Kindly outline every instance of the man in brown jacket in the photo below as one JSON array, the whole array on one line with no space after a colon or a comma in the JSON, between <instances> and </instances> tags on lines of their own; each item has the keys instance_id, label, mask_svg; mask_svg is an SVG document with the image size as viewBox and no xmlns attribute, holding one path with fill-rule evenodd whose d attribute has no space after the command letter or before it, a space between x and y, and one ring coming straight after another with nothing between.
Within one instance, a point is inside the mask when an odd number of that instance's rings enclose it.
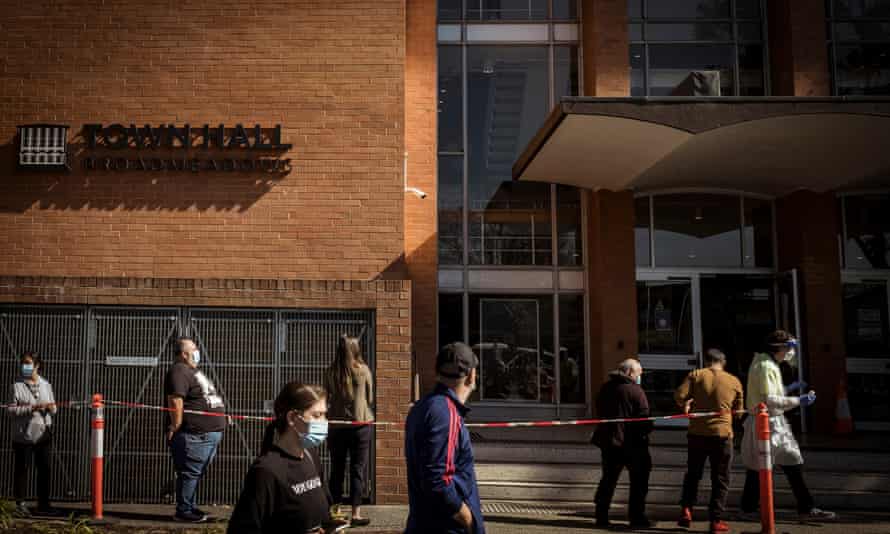
<instances>
[{"instance_id":1,"label":"man in brown jacket","mask_svg":"<svg viewBox=\"0 0 890 534\"><path fill-rule=\"evenodd\" d=\"M693 409L698 412L721 412L717 415L690 419L688 434L688 468L684 480L681 501L682 513L678 526L689 527L692 521L692 509L696 503L699 483L702 477L705 461L710 460L712 488L709 507L710 533L729 532L729 527L721 518L725 505L730 479L730 471L733 455L733 436L732 421L734 413L744 408L742 385L736 377L725 371L726 356L718 349L709 349L705 357L705 367L691 372L675 392L675 402L688 413Z\"/></svg>"}]
</instances>

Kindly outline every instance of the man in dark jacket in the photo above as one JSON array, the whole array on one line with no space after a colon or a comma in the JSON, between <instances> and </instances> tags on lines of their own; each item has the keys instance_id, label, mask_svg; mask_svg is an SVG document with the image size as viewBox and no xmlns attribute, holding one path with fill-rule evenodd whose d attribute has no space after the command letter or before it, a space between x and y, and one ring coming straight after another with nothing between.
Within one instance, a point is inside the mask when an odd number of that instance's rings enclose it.
<instances>
[{"instance_id":1,"label":"man in dark jacket","mask_svg":"<svg viewBox=\"0 0 890 534\"><path fill-rule=\"evenodd\" d=\"M595 496L596 510L596 523L598 527L609 527L609 510L616 486L622 470L627 467L630 480L630 491L628 512L631 528L650 528L655 525L645 515L645 501L648 490L648 482L651 469L651 459L648 447L649 435L654 427L651 421L599 424L590 441L601 449L602 463L602 477ZM648 401L640 383L643 370L639 360L627 359L620 364L617 370L610 372L608 381L602 386L597 398L597 417L605 419L630 418L643 418L651 416Z\"/></svg>"},{"instance_id":2,"label":"man in dark jacket","mask_svg":"<svg viewBox=\"0 0 890 534\"><path fill-rule=\"evenodd\" d=\"M442 348L436 359L438 382L433 392L422 399L411 409L406 422L405 450L407 465L409 500L409 512L405 534L481 534L485 532L475 474L473 454L468 431L464 424L464 417L469 410L465 405L476 386L478 358L469 347L462 343L453 343Z\"/></svg>"}]
</instances>

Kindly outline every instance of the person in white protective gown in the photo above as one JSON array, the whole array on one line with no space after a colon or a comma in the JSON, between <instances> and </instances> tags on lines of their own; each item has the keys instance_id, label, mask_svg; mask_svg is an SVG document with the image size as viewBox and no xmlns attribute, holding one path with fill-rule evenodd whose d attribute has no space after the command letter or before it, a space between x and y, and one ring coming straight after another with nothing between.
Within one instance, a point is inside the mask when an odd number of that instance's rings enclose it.
<instances>
[{"instance_id":1,"label":"person in white protective gown","mask_svg":"<svg viewBox=\"0 0 890 534\"><path fill-rule=\"evenodd\" d=\"M815 391L802 394L807 385L801 382L796 382L784 387L779 363L786 361L793 365L798 343L787 331L777 330L766 338L767 353L756 353L748 372L746 398L747 419L744 424L744 435L742 443L742 459L747 471L741 506L743 515L752 516L756 514L759 503L759 462L755 424L758 404L765 403L769 414L771 467L777 464L783 470L795 497L798 512L803 520L830 520L836 518L835 513L818 508L803 479L803 457L791 426L784 413L800 406L807 407L816 401Z\"/></svg>"}]
</instances>

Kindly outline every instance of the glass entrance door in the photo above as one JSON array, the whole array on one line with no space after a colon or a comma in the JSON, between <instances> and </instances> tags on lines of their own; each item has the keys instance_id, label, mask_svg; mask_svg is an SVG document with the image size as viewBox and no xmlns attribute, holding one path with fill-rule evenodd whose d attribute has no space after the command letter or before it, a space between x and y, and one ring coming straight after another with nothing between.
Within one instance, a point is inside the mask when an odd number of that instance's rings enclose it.
<instances>
[{"instance_id":1,"label":"glass entrance door","mask_svg":"<svg viewBox=\"0 0 890 534\"><path fill-rule=\"evenodd\" d=\"M643 385L648 397L653 415L669 415L678 413L672 394L690 371L701 364L701 343L699 319L699 279L697 275L672 276L668 274L642 274L638 274L637 289L639 346L639 357L644 368ZM668 426L687 425L686 420L664 422Z\"/></svg>"},{"instance_id":2,"label":"glass entrance door","mask_svg":"<svg viewBox=\"0 0 890 534\"><path fill-rule=\"evenodd\" d=\"M857 428L863 430L890 430L890 298L890 280L877 280L845 275L843 287L843 304L848 380L848 392L852 417Z\"/></svg>"}]
</instances>

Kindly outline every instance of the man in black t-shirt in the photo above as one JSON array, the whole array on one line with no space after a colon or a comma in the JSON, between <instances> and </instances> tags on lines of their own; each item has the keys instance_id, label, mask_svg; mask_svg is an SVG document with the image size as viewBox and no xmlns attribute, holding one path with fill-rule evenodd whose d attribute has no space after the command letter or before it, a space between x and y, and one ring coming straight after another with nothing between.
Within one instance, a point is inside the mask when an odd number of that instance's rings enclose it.
<instances>
[{"instance_id":1,"label":"man in black t-shirt","mask_svg":"<svg viewBox=\"0 0 890 534\"><path fill-rule=\"evenodd\" d=\"M200 361L200 354L194 341L185 337L178 340L178 357L166 374L164 392L170 410L167 420L166 440L171 452L176 472L176 519L189 522L205 522L208 515L197 508L195 498L198 483L216 454L227 420L224 416L204 415L184 412L188 410L224 414L222 399L212 382L197 368Z\"/></svg>"}]
</instances>

